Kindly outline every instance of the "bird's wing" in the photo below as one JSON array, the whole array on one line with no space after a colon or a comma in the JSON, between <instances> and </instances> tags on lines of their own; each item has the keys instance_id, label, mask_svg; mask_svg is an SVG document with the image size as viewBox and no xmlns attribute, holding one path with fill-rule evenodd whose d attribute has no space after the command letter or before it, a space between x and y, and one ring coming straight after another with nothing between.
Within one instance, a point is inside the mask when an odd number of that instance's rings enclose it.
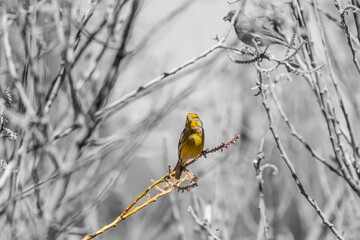
<instances>
[{"instance_id":1,"label":"bird's wing","mask_svg":"<svg viewBox=\"0 0 360 240\"><path fill-rule=\"evenodd\" d=\"M255 40L259 40L260 42L265 41L266 41L266 39L270 40L273 43L277 43L279 44L288 46L287 40L283 38L283 37L273 30L271 30L266 27L262 27L254 26L251 32L251 33Z\"/></svg>"},{"instance_id":2,"label":"bird's wing","mask_svg":"<svg viewBox=\"0 0 360 240\"><path fill-rule=\"evenodd\" d=\"M187 133L187 131L185 127L181 134L179 139L178 148L178 158L180 159L181 152L183 148L185 140Z\"/></svg>"},{"instance_id":3,"label":"bird's wing","mask_svg":"<svg viewBox=\"0 0 360 240\"><path fill-rule=\"evenodd\" d=\"M258 17L257 20L256 24L254 24L255 28L256 31L268 37L281 44L288 44L286 38L277 31L276 31L274 27L274 23L267 17Z\"/></svg>"}]
</instances>

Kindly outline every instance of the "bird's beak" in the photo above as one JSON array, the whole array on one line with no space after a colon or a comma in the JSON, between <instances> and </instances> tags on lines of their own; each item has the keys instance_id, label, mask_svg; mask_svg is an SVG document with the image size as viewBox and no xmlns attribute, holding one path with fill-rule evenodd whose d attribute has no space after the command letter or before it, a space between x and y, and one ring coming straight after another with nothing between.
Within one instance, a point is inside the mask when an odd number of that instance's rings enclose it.
<instances>
[{"instance_id":1,"label":"bird's beak","mask_svg":"<svg viewBox=\"0 0 360 240\"><path fill-rule=\"evenodd\" d=\"M195 119L193 117L189 117L188 120L189 123L192 123Z\"/></svg>"}]
</instances>

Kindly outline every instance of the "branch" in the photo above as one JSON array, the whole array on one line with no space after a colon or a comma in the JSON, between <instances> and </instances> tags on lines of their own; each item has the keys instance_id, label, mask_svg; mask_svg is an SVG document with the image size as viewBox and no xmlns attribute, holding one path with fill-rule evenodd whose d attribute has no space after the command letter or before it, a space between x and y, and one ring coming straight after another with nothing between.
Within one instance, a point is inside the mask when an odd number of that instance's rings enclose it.
<instances>
[{"instance_id":1,"label":"branch","mask_svg":"<svg viewBox=\"0 0 360 240\"><path fill-rule=\"evenodd\" d=\"M183 178L171 184L168 180L173 179L177 171L174 171L167 174L158 180L153 182L150 186L131 203L113 222L105 226L96 232L90 235L85 236L82 240L87 240L92 239L106 231L111 228L116 226L118 223L155 201L159 198L171 193L174 189L183 190L180 186L184 181L188 180L192 181L190 174L186 174ZM221 145L210 150L206 150L201 153L194 159L188 163L184 166L185 168L190 165L196 161L202 156L206 156L206 154L213 153L217 151L223 151L224 148L229 148L229 146L237 141L241 137L237 134L235 137L226 143L221 144ZM131 208L141 199L145 196L148 196L148 192L156 186L159 191L160 189L160 193L153 197L152 198L148 197L146 202L135 208L130 211ZM167 182L168 184L166 188L157 187L160 183Z\"/></svg>"},{"instance_id":2,"label":"branch","mask_svg":"<svg viewBox=\"0 0 360 240\"><path fill-rule=\"evenodd\" d=\"M165 79L194 64L201 59L205 57L217 49L221 47L221 43L219 42L198 56L193 58L177 67L169 71L164 73L143 85L138 87L137 89L130 92L126 94L122 97L114 102L108 105L94 114L95 118L104 118L104 117L112 114L116 111L124 106L129 103L137 97L145 92L145 90L148 90L157 85Z\"/></svg>"},{"instance_id":3,"label":"branch","mask_svg":"<svg viewBox=\"0 0 360 240\"><path fill-rule=\"evenodd\" d=\"M319 216L322 220L325 225L333 232L337 239L341 240L345 240L344 238L338 231L334 226L326 217L320 208L317 203L313 198L309 196L298 176L297 176L295 168L287 155L285 150L282 144L279 136L275 130L273 126L273 118L268 104L266 98L265 91L263 91L262 77L261 72L258 71L258 75L260 84L259 86L262 99L262 103L268 118L269 128L272 134L281 157L284 161L288 168L291 174L301 193L314 209Z\"/></svg>"},{"instance_id":4,"label":"branch","mask_svg":"<svg viewBox=\"0 0 360 240\"><path fill-rule=\"evenodd\" d=\"M275 92L274 88L274 84L270 82L270 84L269 91L275 103L279 113L291 132L291 133L296 139L302 143L304 147L308 150L315 159L322 163L333 172L339 176L343 178L344 178L344 175L343 175L333 166L329 163L314 150L310 145L297 131L293 124L292 124L282 108Z\"/></svg>"}]
</instances>

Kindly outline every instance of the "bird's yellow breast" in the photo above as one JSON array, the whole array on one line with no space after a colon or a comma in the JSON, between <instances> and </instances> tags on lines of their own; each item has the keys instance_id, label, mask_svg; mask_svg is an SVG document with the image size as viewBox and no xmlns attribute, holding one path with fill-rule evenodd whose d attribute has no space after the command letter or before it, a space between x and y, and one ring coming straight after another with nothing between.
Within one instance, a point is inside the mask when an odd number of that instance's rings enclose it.
<instances>
[{"instance_id":1,"label":"bird's yellow breast","mask_svg":"<svg viewBox=\"0 0 360 240\"><path fill-rule=\"evenodd\" d=\"M190 159L195 158L198 154L202 152L204 145L204 140L203 133L194 133L189 136L187 141L184 144L180 157L182 160L184 162Z\"/></svg>"}]
</instances>

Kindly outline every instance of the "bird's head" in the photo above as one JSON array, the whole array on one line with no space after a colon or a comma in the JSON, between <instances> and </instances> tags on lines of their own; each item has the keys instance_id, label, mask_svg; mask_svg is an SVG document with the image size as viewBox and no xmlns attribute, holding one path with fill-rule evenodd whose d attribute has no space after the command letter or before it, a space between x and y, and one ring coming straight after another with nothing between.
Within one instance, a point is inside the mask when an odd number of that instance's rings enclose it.
<instances>
[{"instance_id":1,"label":"bird's head","mask_svg":"<svg viewBox=\"0 0 360 240\"><path fill-rule=\"evenodd\" d=\"M230 23L232 19L235 14L235 12L237 11L233 10L229 12L228 13L223 19L225 21L229 21Z\"/></svg>"},{"instance_id":2,"label":"bird's head","mask_svg":"<svg viewBox=\"0 0 360 240\"><path fill-rule=\"evenodd\" d=\"M198 130L202 129L202 123L198 115L194 113L190 113L187 115L185 127L190 130Z\"/></svg>"}]
</instances>

